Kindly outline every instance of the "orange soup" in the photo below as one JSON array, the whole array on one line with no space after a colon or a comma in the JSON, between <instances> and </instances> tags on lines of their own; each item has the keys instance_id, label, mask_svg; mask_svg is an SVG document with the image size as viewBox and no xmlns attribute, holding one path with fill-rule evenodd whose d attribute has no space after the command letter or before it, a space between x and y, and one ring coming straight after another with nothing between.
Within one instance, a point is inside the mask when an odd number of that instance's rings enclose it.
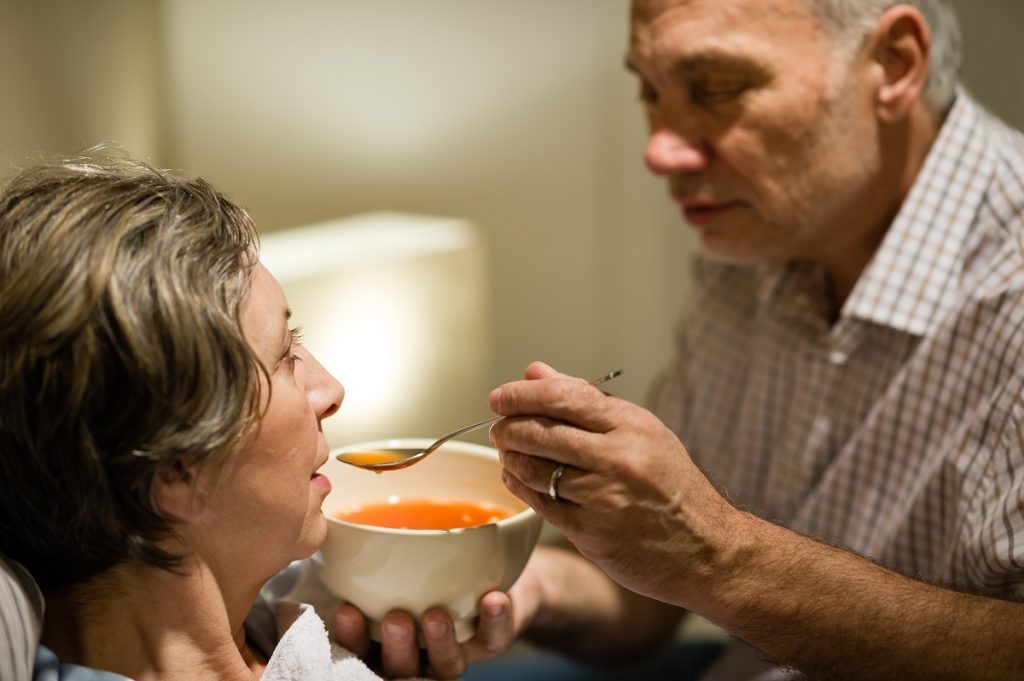
<instances>
[{"instance_id":1,"label":"orange soup","mask_svg":"<svg viewBox=\"0 0 1024 681\"><path fill-rule=\"evenodd\" d=\"M464 500L440 499L404 499L393 502L367 504L353 510L338 512L335 517L349 522L382 527L401 529L427 530L452 529L470 527L487 524L509 517L514 514L513 510L489 503Z\"/></svg>"},{"instance_id":2,"label":"orange soup","mask_svg":"<svg viewBox=\"0 0 1024 681\"><path fill-rule=\"evenodd\" d=\"M405 459L407 455L401 452L387 451L362 451L358 452L347 452L340 455L344 460L357 465L368 465L384 463L391 463Z\"/></svg>"}]
</instances>

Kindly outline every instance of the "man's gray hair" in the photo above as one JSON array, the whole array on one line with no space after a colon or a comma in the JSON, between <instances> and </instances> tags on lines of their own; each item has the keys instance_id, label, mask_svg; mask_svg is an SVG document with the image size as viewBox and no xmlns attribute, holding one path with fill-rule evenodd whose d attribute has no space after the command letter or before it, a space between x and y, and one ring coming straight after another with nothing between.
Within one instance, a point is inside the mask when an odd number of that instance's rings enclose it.
<instances>
[{"instance_id":1,"label":"man's gray hair","mask_svg":"<svg viewBox=\"0 0 1024 681\"><path fill-rule=\"evenodd\" d=\"M921 11L928 23L932 34L931 66L924 95L925 102L933 112L940 113L945 112L953 101L959 81L962 57L960 27L950 0L805 0L820 17L828 30L844 41L852 40L858 43L874 28L879 17L886 9L899 4L911 5Z\"/></svg>"}]
</instances>

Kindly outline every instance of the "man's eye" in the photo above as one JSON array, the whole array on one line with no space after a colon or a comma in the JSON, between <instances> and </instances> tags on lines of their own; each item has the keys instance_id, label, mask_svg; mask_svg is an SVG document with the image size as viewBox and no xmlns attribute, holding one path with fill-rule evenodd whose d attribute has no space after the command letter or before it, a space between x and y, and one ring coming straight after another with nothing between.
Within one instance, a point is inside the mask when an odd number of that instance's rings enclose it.
<instances>
[{"instance_id":1,"label":"man's eye","mask_svg":"<svg viewBox=\"0 0 1024 681\"><path fill-rule=\"evenodd\" d=\"M655 104L658 100L658 93L648 82L641 82L638 95L638 99L645 104Z\"/></svg>"},{"instance_id":2,"label":"man's eye","mask_svg":"<svg viewBox=\"0 0 1024 681\"><path fill-rule=\"evenodd\" d=\"M709 81L691 84L691 96L695 101L711 103L731 101L741 96L748 88L745 82L740 81L725 80L721 81Z\"/></svg>"}]
</instances>

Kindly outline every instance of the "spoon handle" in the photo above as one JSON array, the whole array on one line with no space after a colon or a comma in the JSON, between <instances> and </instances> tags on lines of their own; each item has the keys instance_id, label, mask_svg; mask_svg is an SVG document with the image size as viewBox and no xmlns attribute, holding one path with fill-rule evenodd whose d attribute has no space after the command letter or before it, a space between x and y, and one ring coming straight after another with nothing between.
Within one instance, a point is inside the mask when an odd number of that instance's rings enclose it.
<instances>
[{"instance_id":1,"label":"spoon handle","mask_svg":"<svg viewBox=\"0 0 1024 681\"><path fill-rule=\"evenodd\" d=\"M462 428L447 435L436 443L441 444L454 437L479 429L503 419L505 417L500 415L492 417L486 419Z\"/></svg>"},{"instance_id":2,"label":"spoon handle","mask_svg":"<svg viewBox=\"0 0 1024 681\"><path fill-rule=\"evenodd\" d=\"M505 416L494 416L470 425L449 434L435 443L437 447L452 438L484 427L502 420ZM617 369L599 378L589 381L589 385L593 386L597 386L622 374L623 370Z\"/></svg>"}]
</instances>

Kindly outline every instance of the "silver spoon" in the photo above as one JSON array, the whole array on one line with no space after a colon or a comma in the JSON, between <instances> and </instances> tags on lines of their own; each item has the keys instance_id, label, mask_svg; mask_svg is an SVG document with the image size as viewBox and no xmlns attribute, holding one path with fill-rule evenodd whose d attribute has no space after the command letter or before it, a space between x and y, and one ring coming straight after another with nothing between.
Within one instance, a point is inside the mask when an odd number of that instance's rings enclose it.
<instances>
[{"instance_id":1,"label":"silver spoon","mask_svg":"<svg viewBox=\"0 0 1024 681\"><path fill-rule=\"evenodd\" d=\"M350 465L376 472L401 469L419 462L446 442L452 438L487 426L501 420L505 416L495 416L452 432L440 438L424 449L412 448L379 448L372 451L358 451L342 452L336 455L337 460ZM622 370L618 369L588 383L594 387L620 375Z\"/></svg>"}]
</instances>

